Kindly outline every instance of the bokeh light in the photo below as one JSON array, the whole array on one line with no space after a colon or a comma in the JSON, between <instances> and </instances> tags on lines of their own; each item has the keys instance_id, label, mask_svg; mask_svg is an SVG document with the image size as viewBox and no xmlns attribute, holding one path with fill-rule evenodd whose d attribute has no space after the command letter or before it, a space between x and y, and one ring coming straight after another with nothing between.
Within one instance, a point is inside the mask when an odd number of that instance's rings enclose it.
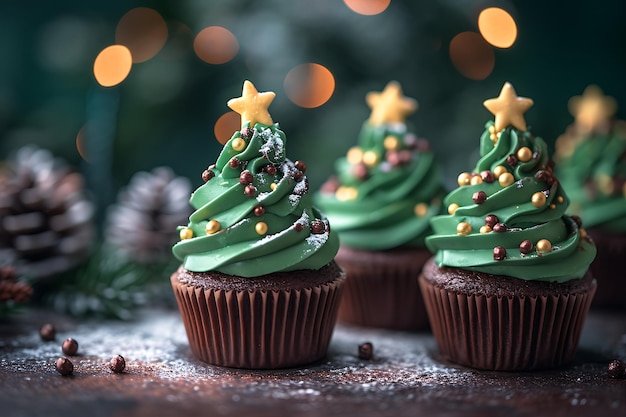
<instances>
[{"instance_id":1,"label":"bokeh light","mask_svg":"<svg viewBox=\"0 0 626 417\"><path fill-rule=\"evenodd\" d=\"M366 15L376 15L381 13L386 10L392 0L344 0L344 3L353 11L359 14Z\"/></svg>"},{"instance_id":2,"label":"bokeh light","mask_svg":"<svg viewBox=\"0 0 626 417\"><path fill-rule=\"evenodd\" d=\"M500 8L493 7L482 10L478 18L478 25L480 33L487 42L496 47L503 48L508 48L513 45L517 37L517 26L512 16L507 12Z\"/></svg>"},{"instance_id":3,"label":"bokeh light","mask_svg":"<svg viewBox=\"0 0 626 417\"><path fill-rule=\"evenodd\" d=\"M126 46L120 45L113 45L104 49L99 53L94 62L93 72L96 79L99 84L105 87L112 87L124 81L130 72L132 65L132 56L130 51Z\"/></svg>"},{"instance_id":4,"label":"bokeh light","mask_svg":"<svg viewBox=\"0 0 626 417\"><path fill-rule=\"evenodd\" d=\"M239 51L239 44L234 34L224 27L218 26L211 26L205 28L196 35L193 46L197 56L204 61L210 64L223 64L233 59Z\"/></svg>"},{"instance_id":5,"label":"bokeh light","mask_svg":"<svg viewBox=\"0 0 626 417\"><path fill-rule=\"evenodd\" d=\"M226 113L219 117L214 126L214 133L219 143L223 145L231 138L234 132L240 129L241 125L241 116L237 113L233 111Z\"/></svg>"},{"instance_id":6,"label":"bokeh light","mask_svg":"<svg viewBox=\"0 0 626 417\"><path fill-rule=\"evenodd\" d=\"M79 131L77 134L76 139L76 147L78 152L82 159L86 161L86 162L90 162L90 161L87 154L85 144L85 126L83 126Z\"/></svg>"},{"instance_id":7,"label":"bokeh light","mask_svg":"<svg viewBox=\"0 0 626 417\"><path fill-rule=\"evenodd\" d=\"M325 67L319 64L313 63L307 63L295 67L288 72L285 78L284 83L285 90L288 98L298 106L306 108L313 108L321 106L328 101L334 92L335 88L335 80L331 72Z\"/></svg>"},{"instance_id":8,"label":"bokeh light","mask_svg":"<svg viewBox=\"0 0 626 417\"><path fill-rule=\"evenodd\" d=\"M117 43L128 47L132 54L134 64L135 63L145 62L155 56L163 47L167 41L168 33L167 24L161 15L154 9L143 7L138 7L127 12L120 20L117 26L115 35Z\"/></svg>"},{"instance_id":9,"label":"bokeh light","mask_svg":"<svg viewBox=\"0 0 626 417\"><path fill-rule=\"evenodd\" d=\"M465 77L475 80L482 80L488 77L495 65L495 56L493 50L490 46L478 33L472 32L462 32L455 36L451 41L449 47L450 58L455 68Z\"/></svg>"}]
</instances>

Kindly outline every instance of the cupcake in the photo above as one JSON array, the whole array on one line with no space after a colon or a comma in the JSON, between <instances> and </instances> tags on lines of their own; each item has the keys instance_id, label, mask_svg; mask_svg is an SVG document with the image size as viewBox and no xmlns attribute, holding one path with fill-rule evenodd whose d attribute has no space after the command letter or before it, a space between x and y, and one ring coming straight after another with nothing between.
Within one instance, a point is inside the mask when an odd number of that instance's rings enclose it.
<instances>
[{"instance_id":1,"label":"cupcake","mask_svg":"<svg viewBox=\"0 0 626 417\"><path fill-rule=\"evenodd\" d=\"M365 99L372 110L370 118L362 125L357 146L350 148L346 156L336 160L336 175L330 178L316 195L316 202L327 214L342 243L335 261L345 270L347 277L339 313L339 321L351 324L400 330L410 330L428 327L428 321L416 279L419 275L425 262L431 255L424 245L424 237L430 233L429 219L440 212L443 193L438 169L427 141L417 137L404 120L418 108L415 99L404 97L399 83L391 81L382 93L370 92Z\"/></svg>"},{"instance_id":2,"label":"cupcake","mask_svg":"<svg viewBox=\"0 0 626 417\"><path fill-rule=\"evenodd\" d=\"M619 309L626 310L626 300L623 295L626 288L626 282L613 271L624 270L624 259L626 255L626 122L613 119L617 107L614 98L605 96L598 87L593 85L586 88L582 96L574 97L570 100L570 110L576 121L557 139L555 157L557 164L555 169L565 188L571 201L569 213L580 217L598 249L598 255L591 265L591 270L599 285L591 308Z\"/></svg>"},{"instance_id":3,"label":"cupcake","mask_svg":"<svg viewBox=\"0 0 626 417\"><path fill-rule=\"evenodd\" d=\"M480 158L472 172L461 173L458 177L459 188L453 190L443 199L449 214L432 218L433 235L426 238L426 245L435 255L426 265L419 280L434 337L444 360L479 369L503 371L516 371L552 368L566 364L573 359L587 312L595 292L596 282L588 268L596 253L595 246L577 221L565 214L569 201L556 176L544 141L527 130L524 114L533 104L531 99L518 97L510 84L506 83L498 97L484 102L485 107L495 115L495 123L489 120L480 139Z\"/></svg>"},{"instance_id":4,"label":"cupcake","mask_svg":"<svg viewBox=\"0 0 626 417\"><path fill-rule=\"evenodd\" d=\"M242 131L236 131L224 146L216 162L202 173L204 183L191 195L190 202L194 210L186 227L179 227L180 241L173 246L173 255L183 263L170 278L192 351L202 361L221 366L256 369L270 369L299 366L325 357L336 319L345 274L333 260L339 245L337 234L331 233L328 221L313 205L303 162L286 159L286 136L266 110L276 94L269 92L259 93L251 82L245 80L242 97L229 100L228 106L242 115Z\"/></svg>"}]
</instances>

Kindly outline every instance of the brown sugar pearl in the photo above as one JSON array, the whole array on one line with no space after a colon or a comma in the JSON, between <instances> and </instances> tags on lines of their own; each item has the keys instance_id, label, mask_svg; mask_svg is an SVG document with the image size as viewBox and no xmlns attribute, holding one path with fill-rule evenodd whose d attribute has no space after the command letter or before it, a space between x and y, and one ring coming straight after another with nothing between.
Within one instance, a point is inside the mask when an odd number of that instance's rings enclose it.
<instances>
[{"instance_id":1,"label":"brown sugar pearl","mask_svg":"<svg viewBox=\"0 0 626 417\"><path fill-rule=\"evenodd\" d=\"M246 185L252 183L254 179L253 175L249 170L246 170L242 171L239 177L239 181L242 185Z\"/></svg>"},{"instance_id":2,"label":"brown sugar pearl","mask_svg":"<svg viewBox=\"0 0 626 417\"><path fill-rule=\"evenodd\" d=\"M367 360L371 360L373 356L373 346L371 342L366 342L364 343L359 345L358 348L358 356L360 359Z\"/></svg>"},{"instance_id":3,"label":"brown sugar pearl","mask_svg":"<svg viewBox=\"0 0 626 417\"><path fill-rule=\"evenodd\" d=\"M507 227L505 224L501 223L496 223L492 228L494 232L502 233L507 231Z\"/></svg>"},{"instance_id":4,"label":"brown sugar pearl","mask_svg":"<svg viewBox=\"0 0 626 417\"><path fill-rule=\"evenodd\" d=\"M506 249L502 246L495 246L493 250L493 256L494 260L500 261L505 259L506 255Z\"/></svg>"},{"instance_id":5,"label":"brown sugar pearl","mask_svg":"<svg viewBox=\"0 0 626 417\"><path fill-rule=\"evenodd\" d=\"M242 138L246 140L250 140L252 138L254 131L251 127L247 126L240 131L240 133Z\"/></svg>"},{"instance_id":6,"label":"brown sugar pearl","mask_svg":"<svg viewBox=\"0 0 626 417\"><path fill-rule=\"evenodd\" d=\"M487 196L485 192L483 191L478 191L473 194L472 199L475 204L481 204L485 202L487 198Z\"/></svg>"},{"instance_id":7,"label":"brown sugar pearl","mask_svg":"<svg viewBox=\"0 0 626 417\"><path fill-rule=\"evenodd\" d=\"M498 217L496 215L490 214L485 217L485 224L493 229L493 228L499 221Z\"/></svg>"},{"instance_id":8,"label":"brown sugar pearl","mask_svg":"<svg viewBox=\"0 0 626 417\"><path fill-rule=\"evenodd\" d=\"M41 327L39 332L40 336L43 341L51 341L55 339L56 334L56 330L54 326L52 324L46 323Z\"/></svg>"},{"instance_id":9,"label":"brown sugar pearl","mask_svg":"<svg viewBox=\"0 0 626 417\"><path fill-rule=\"evenodd\" d=\"M257 188L251 184L247 184L244 189L244 193L248 196L252 197L256 195L257 191Z\"/></svg>"},{"instance_id":10,"label":"brown sugar pearl","mask_svg":"<svg viewBox=\"0 0 626 417\"><path fill-rule=\"evenodd\" d=\"M494 182L496 178L492 171L485 170L480 173L480 176L483 181L484 182L488 183L492 183Z\"/></svg>"},{"instance_id":11,"label":"brown sugar pearl","mask_svg":"<svg viewBox=\"0 0 626 417\"><path fill-rule=\"evenodd\" d=\"M265 172L272 176L276 174L277 169L276 166L269 164L271 165L266 165L264 168Z\"/></svg>"},{"instance_id":12,"label":"brown sugar pearl","mask_svg":"<svg viewBox=\"0 0 626 417\"><path fill-rule=\"evenodd\" d=\"M75 339L71 338L67 338L63 343L62 345L62 349L63 353L69 356L73 356L77 353L78 349L78 343Z\"/></svg>"},{"instance_id":13,"label":"brown sugar pearl","mask_svg":"<svg viewBox=\"0 0 626 417\"><path fill-rule=\"evenodd\" d=\"M579 228L581 228L583 223L582 224L582 219L577 215L570 215L571 219L576 223Z\"/></svg>"},{"instance_id":14,"label":"brown sugar pearl","mask_svg":"<svg viewBox=\"0 0 626 417\"><path fill-rule=\"evenodd\" d=\"M530 253L533 249L533 245L531 241L529 240L525 240L520 243L519 247L522 254L526 254Z\"/></svg>"},{"instance_id":15,"label":"brown sugar pearl","mask_svg":"<svg viewBox=\"0 0 626 417\"><path fill-rule=\"evenodd\" d=\"M125 358L120 355L115 355L109 362L109 368L115 373L120 373L124 372L126 365Z\"/></svg>"},{"instance_id":16,"label":"brown sugar pearl","mask_svg":"<svg viewBox=\"0 0 626 417\"><path fill-rule=\"evenodd\" d=\"M73 364L69 359L64 357L59 357L61 358L58 358L55 364L56 369L61 375L66 376L72 374L74 368Z\"/></svg>"},{"instance_id":17,"label":"brown sugar pearl","mask_svg":"<svg viewBox=\"0 0 626 417\"><path fill-rule=\"evenodd\" d=\"M304 173L306 172L306 165L303 161L297 160L294 164L296 168Z\"/></svg>"},{"instance_id":18,"label":"brown sugar pearl","mask_svg":"<svg viewBox=\"0 0 626 417\"><path fill-rule=\"evenodd\" d=\"M294 223L294 229L298 232L302 231L304 228L304 227L301 223L297 222L298 223Z\"/></svg>"},{"instance_id":19,"label":"brown sugar pearl","mask_svg":"<svg viewBox=\"0 0 626 417\"><path fill-rule=\"evenodd\" d=\"M354 165L352 168L352 174L357 178L363 180L368 178L369 174L368 169L366 165L362 163L361 163Z\"/></svg>"},{"instance_id":20,"label":"brown sugar pearl","mask_svg":"<svg viewBox=\"0 0 626 417\"><path fill-rule=\"evenodd\" d=\"M204 170L202 174L202 179L205 183L207 182L215 176L214 172L210 170L206 169L208 170Z\"/></svg>"},{"instance_id":21,"label":"brown sugar pearl","mask_svg":"<svg viewBox=\"0 0 626 417\"><path fill-rule=\"evenodd\" d=\"M305 174L301 171L296 171L293 176L293 177L296 182L300 182L302 179L304 175Z\"/></svg>"},{"instance_id":22,"label":"brown sugar pearl","mask_svg":"<svg viewBox=\"0 0 626 417\"><path fill-rule=\"evenodd\" d=\"M507 164L512 167L516 166L518 163L518 158L514 155L508 155L506 159Z\"/></svg>"},{"instance_id":23,"label":"brown sugar pearl","mask_svg":"<svg viewBox=\"0 0 626 417\"><path fill-rule=\"evenodd\" d=\"M311 232L315 234L322 234L325 232L326 228L324 222L318 219L311 221Z\"/></svg>"},{"instance_id":24,"label":"brown sugar pearl","mask_svg":"<svg viewBox=\"0 0 626 417\"><path fill-rule=\"evenodd\" d=\"M255 216L259 217L265 214L265 208L262 206L257 206L256 208L255 206L254 212L253 210Z\"/></svg>"},{"instance_id":25,"label":"brown sugar pearl","mask_svg":"<svg viewBox=\"0 0 626 417\"><path fill-rule=\"evenodd\" d=\"M625 378L626 376L626 366L623 361L616 359L609 363L607 370L607 373L613 378Z\"/></svg>"},{"instance_id":26,"label":"brown sugar pearl","mask_svg":"<svg viewBox=\"0 0 626 417\"><path fill-rule=\"evenodd\" d=\"M235 157L232 157L229 162L229 166L232 168L236 168L240 166L241 163L239 159Z\"/></svg>"}]
</instances>

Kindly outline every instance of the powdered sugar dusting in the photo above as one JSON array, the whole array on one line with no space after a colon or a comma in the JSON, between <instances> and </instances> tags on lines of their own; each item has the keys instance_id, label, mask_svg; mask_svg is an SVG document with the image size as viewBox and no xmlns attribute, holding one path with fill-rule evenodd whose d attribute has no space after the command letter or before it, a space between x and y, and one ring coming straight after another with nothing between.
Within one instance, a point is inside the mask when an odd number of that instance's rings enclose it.
<instances>
[{"instance_id":1,"label":"powdered sugar dusting","mask_svg":"<svg viewBox=\"0 0 626 417\"><path fill-rule=\"evenodd\" d=\"M265 129L260 132L260 136L261 136L264 142L260 149L261 153L266 155L273 152L276 157L280 160L284 159L284 143L278 132L272 132L271 129Z\"/></svg>"}]
</instances>

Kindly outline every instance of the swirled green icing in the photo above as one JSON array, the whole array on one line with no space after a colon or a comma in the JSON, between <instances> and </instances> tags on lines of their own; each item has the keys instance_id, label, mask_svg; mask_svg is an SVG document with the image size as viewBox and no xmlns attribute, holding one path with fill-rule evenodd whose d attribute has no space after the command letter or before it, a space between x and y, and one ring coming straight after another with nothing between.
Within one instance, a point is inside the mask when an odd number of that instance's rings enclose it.
<instances>
[{"instance_id":1,"label":"swirled green icing","mask_svg":"<svg viewBox=\"0 0 626 417\"><path fill-rule=\"evenodd\" d=\"M573 126L557 140L557 152L558 164L555 168L571 200L569 213L578 215L582 218L586 227L597 227L616 233L626 234L626 123L617 121L609 131L603 132L581 133Z\"/></svg>"},{"instance_id":2,"label":"swirled green icing","mask_svg":"<svg viewBox=\"0 0 626 417\"><path fill-rule=\"evenodd\" d=\"M190 202L195 211L191 214L187 227L179 227L179 231L189 229L194 237L181 240L173 248L173 252L187 270L199 272L214 270L244 277L253 277L275 272L308 269L316 270L327 264L334 258L339 246L337 234L331 233L327 219L313 206L307 179L303 172L286 157L286 137L277 124L267 125L256 123L251 138L237 131L225 145L215 164L209 168L213 176L192 194ZM206 231L209 221L219 222L219 230L211 234ZM249 171L251 182L239 181L243 171ZM250 127L246 123L242 132ZM239 150L244 142L245 148Z\"/></svg>"},{"instance_id":3,"label":"swirled green icing","mask_svg":"<svg viewBox=\"0 0 626 417\"><path fill-rule=\"evenodd\" d=\"M441 201L443 194L439 171L426 141L407 131L407 126L403 123L373 125L366 121L359 135L359 147L352 149L347 156L336 160L337 177L329 180L330 187L326 186L315 195L315 200L328 216L334 229L339 233L342 244L358 249L383 250L403 246L424 246L424 239L431 232L429 222L431 216L441 213ZM350 152L355 152L363 157L350 157Z\"/></svg>"},{"instance_id":4,"label":"swirled green icing","mask_svg":"<svg viewBox=\"0 0 626 417\"><path fill-rule=\"evenodd\" d=\"M430 220L435 233L426 239L426 245L435 255L435 261L440 266L454 267L529 280L564 282L584 275L596 252L595 246L581 231L575 221L565 214L569 201L557 179L552 175L546 143L540 137L534 137L530 132L508 127L501 131L495 144L490 138L490 130L494 124L490 121L486 125L480 140L480 158L472 175L479 175L482 171L492 173L504 169L513 176L513 183L501 185L498 179L461 186L448 194L443 201L446 206L459 205L453 214L437 216ZM500 223L506 227L506 231L500 231L502 226L481 229L486 223L487 215L495 215ZM515 157L519 149L525 147L531 151L532 156L524 162ZM545 239L551 243L551 250L544 252L537 251L537 242ZM520 244L528 239L532 245L532 250L521 253ZM504 248L506 255L498 261L493 251L496 247ZM482 191L486 194L486 201L474 200L474 193ZM467 223L472 229L466 228L457 234L459 223ZM533 194L539 202L533 203Z\"/></svg>"}]
</instances>

